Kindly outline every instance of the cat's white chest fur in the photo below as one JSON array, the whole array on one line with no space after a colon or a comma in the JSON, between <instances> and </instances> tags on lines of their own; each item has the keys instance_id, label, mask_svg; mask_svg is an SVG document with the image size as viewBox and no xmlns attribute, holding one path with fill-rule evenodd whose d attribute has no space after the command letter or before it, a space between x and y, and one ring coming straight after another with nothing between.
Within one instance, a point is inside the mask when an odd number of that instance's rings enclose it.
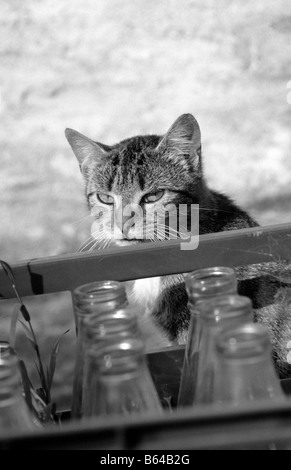
<instances>
[{"instance_id":1,"label":"cat's white chest fur","mask_svg":"<svg viewBox=\"0 0 291 470\"><path fill-rule=\"evenodd\" d=\"M152 311L153 311L161 290L161 278L159 277L142 279L134 281L130 281L126 283L127 294L131 305L136 307L140 325L144 336L147 351L158 349L171 345L171 343L159 327L151 316Z\"/></svg>"},{"instance_id":2,"label":"cat's white chest fur","mask_svg":"<svg viewBox=\"0 0 291 470\"><path fill-rule=\"evenodd\" d=\"M144 307L146 311L143 313L150 314L158 298L160 292L160 288L161 280L159 276L154 278L141 279L134 281L132 287L131 294L131 300L135 303Z\"/></svg>"}]
</instances>

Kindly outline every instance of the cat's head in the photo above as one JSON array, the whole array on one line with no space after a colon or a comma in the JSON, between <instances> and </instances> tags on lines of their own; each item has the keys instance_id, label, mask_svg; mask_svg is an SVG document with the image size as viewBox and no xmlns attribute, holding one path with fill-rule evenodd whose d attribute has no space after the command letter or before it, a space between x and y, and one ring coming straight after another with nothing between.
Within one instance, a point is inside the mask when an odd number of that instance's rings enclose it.
<instances>
[{"instance_id":1,"label":"cat's head","mask_svg":"<svg viewBox=\"0 0 291 470\"><path fill-rule=\"evenodd\" d=\"M66 129L66 137L76 156L86 185L86 196L91 213L95 219L92 232L93 237L115 241L118 245L169 238L177 238L175 223L172 219L179 217L175 212L181 204L194 204L199 202L200 185L202 184L201 160L201 139L199 126L195 118L190 114L184 114L177 119L164 136L149 135L132 137L112 146L105 145L94 141L72 129ZM178 224L177 231L182 232L182 223ZM183 206L186 212L187 206Z\"/></svg>"}]
</instances>

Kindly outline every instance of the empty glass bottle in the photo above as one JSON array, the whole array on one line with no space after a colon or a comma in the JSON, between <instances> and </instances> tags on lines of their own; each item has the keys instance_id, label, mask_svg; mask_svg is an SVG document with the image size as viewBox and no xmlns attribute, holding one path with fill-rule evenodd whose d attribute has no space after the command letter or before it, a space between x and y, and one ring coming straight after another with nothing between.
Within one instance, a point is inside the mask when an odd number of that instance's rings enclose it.
<instances>
[{"instance_id":1,"label":"empty glass bottle","mask_svg":"<svg viewBox=\"0 0 291 470\"><path fill-rule=\"evenodd\" d=\"M267 328L261 324L248 323L231 328L228 328L222 331L216 338L217 367L215 372L212 402L215 406L220 405L235 407L239 407L248 403L254 402L267 403L274 401L284 403L287 398L282 389L275 368L272 358L272 348ZM290 449L290 442L281 440L268 442L252 444L248 447L249 448L260 450L285 450ZM239 446L238 448L247 448L247 446Z\"/></svg>"},{"instance_id":2,"label":"empty glass bottle","mask_svg":"<svg viewBox=\"0 0 291 470\"><path fill-rule=\"evenodd\" d=\"M84 416L89 417L95 416L122 415L135 413L150 412L161 414L162 408L154 385L147 366L144 354L144 344L141 339L133 338L129 338L119 341L108 342L101 348L97 348L93 343L88 353L88 377L89 381L87 389L89 392L84 403Z\"/></svg>"},{"instance_id":3,"label":"empty glass bottle","mask_svg":"<svg viewBox=\"0 0 291 470\"><path fill-rule=\"evenodd\" d=\"M22 390L20 378L18 370L18 361L16 356L8 353L6 348L6 352L1 356L0 365L0 432L2 436L5 432L14 431L31 431L36 430L34 419L28 408L22 395Z\"/></svg>"},{"instance_id":4,"label":"empty glass bottle","mask_svg":"<svg viewBox=\"0 0 291 470\"><path fill-rule=\"evenodd\" d=\"M136 338L142 339L142 334L138 323L138 319L134 308L127 306L128 307L121 308L109 314L108 313L90 318L86 325L84 342L85 340L85 349L83 373L82 396L82 413L86 403L88 400L88 393L90 393L90 376L91 372L89 367L88 350L93 346L97 351L110 341L122 341L127 339Z\"/></svg>"},{"instance_id":5,"label":"empty glass bottle","mask_svg":"<svg viewBox=\"0 0 291 470\"><path fill-rule=\"evenodd\" d=\"M243 296L233 295L225 295L216 297L198 302L196 306L200 313L199 326L200 330L199 351L198 355L189 355L188 372L188 379L187 383L189 396L186 398L189 405L198 404L211 403L213 394L213 380L217 365L217 356L215 350L215 339L218 333L223 329L227 327L251 321L253 316L251 302L249 298Z\"/></svg>"},{"instance_id":6,"label":"empty glass bottle","mask_svg":"<svg viewBox=\"0 0 291 470\"><path fill-rule=\"evenodd\" d=\"M81 417L83 377L85 355L86 351L86 327L89 320L102 316L104 322L106 316L110 317L117 310L128 305L124 285L116 281L104 281L100 282L95 282L83 285L75 289L73 296L73 300L75 315L77 334L77 339L76 358L74 376L72 402L71 412L72 418L77 418Z\"/></svg>"},{"instance_id":7,"label":"empty glass bottle","mask_svg":"<svg viewBox=\"0 0 291 470\"><path fill-rule=\"evenodd\" d=\"M246 323L246 324L227 329L221 332L217 337L215 343L216 343L217 367L214 379L214 387L212 401L216 404L220 404L224 403L234 406L239 406L244 403L267 400L285 401L286 397L281 387L279 379L277 376L272 358L272 349L268 331L264 326L260 324Z\"/></svg>"},{"instance_id":8,"label":"empty glass bottle","mask_svg":"<svg viewBox=\"0 0 291 470\"><path fill-rule=\"evenodd\" d=\"M190 311L190 322L187 343L186 343L184 360L178 399L178 406L182 406L191 405L193 401L194 387L196 380L199 353L201 337L200 324L199 320L200 316L199 311L195 306L199 300L207 299L222 295L237 293L237 282L235 272L232 268L224 267L209 267L211 268L200 269L192 272L185 276L185 283L188 296L188 307Z\"/></svg>"}]
</instances>

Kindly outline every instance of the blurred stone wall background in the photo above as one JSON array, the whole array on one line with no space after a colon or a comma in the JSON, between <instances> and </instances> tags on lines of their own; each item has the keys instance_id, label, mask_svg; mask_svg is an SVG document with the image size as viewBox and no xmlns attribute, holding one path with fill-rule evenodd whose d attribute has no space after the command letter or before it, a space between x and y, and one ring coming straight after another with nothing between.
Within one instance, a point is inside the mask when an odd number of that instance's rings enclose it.
<instances>
[{"instance_id":1,"label":"blurred stone wall background","mask_svg":"<svg viewBox=\"0 0 291 470\"><path fill-rule=\"evenodd\" d=\"M164 133L175 119L184 112L193 112L201 125L204 149L204 167L210 185L231 195L240 204L247 209L264 225L290 220L291 176L291 134L290 125L291 105L287 103L287 84L291 77L291 3L287 0L272 1L268 0L231 0L108 0L0 0L0 81L1 93L0 120L1 163L0 182L0 255L9 261L76 251L87 236L89 226L79 220L87 214L83 196L83 187L77 163L64 137L64 127L72 127L93 138L110 144L138 133Z\"/></svg>"},{"instance_id":2,"label":"blurred stone wall background","mask_svg":"<svg viewBox=\"0 0 291 470\"><path fill-rule=\"evenodd\" d=\"M140 133L164 133L180 114L191 111L198 120L202 130L205 174L211 186L230 195L263 225L291 221L291 106L287 99L291 77L291 4L289 0L231 0L25 0L0 0L0 234L0 258L12 263L17 260L74 252L90 234L90 222L83 194L83 186L77 162L64 137L64 128L72 127L96 140L109 144ZM49 343L71 323L70 307L58 298L51 306L47 314L40 315L40 299L31 306L39 323L39 331L45 331ZM71 375L70 350L73 339L67 336L61 365ZM65 377L67 373L62 370L60 376Z\"/></svg>"}]
</instances>

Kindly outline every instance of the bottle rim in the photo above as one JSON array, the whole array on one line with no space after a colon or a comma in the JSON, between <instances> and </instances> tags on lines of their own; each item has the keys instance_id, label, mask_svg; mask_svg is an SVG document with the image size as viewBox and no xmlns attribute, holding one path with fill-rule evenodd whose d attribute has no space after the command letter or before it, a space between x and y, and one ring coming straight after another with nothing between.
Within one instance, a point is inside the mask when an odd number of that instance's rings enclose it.
<instances>
[{"instance_id":1,"label":"bottle rim","mask_svg":"<svg viewBox=\"0 0 291 470\"><path fill-rule=\"evenodd\" d=\"M269 336L268 329L263 325L255 323L246 323L234 327L230 327L225 329L219 333L216 339L216 351L226 359L240 359L260 356L271 350L271 344Z\"/></svg>"},{"instance_id":2,"label":"bottle rim","mask_svg":"<svg viewBox=\"0 0 291 470\"><path fill-rule=\"evenodd\" d=\"M204 291L208 292L210 288L217 289L229 285L237 287L237 282L234 269L229 267L221 266L216 266L214 267L204 268L195 270L185 275L185 283L187 292L189 296L197 291L203 294Z\"/></svg>"},{"instance_id":3,"label":"bottle rim","mask_svg":"<svg viewBox=\"0 0 291 470\"><path fill-rule=\"evenodd\" d=\"M103 302L112 301L117 299L123 296L126 301L126 293L124 285L117 281L107 280L105 281L98 281L85 284L77 287L74 291L74 295L75 299L79 302L90 304L95 302Z\"/></svg>"},{"instance_id":4,"label":"bottle rim","mask_svg":"<svg viewBox=\"0 0 291 470\"><path fill-rule=\"evenodd\" d=\"M236 318L249 312L251 315L252 309L252 303L250 297L243 296L236 294L227 294L221 295L215 297L199 299L196 303L195 306L202 320L209 321L213 321L217 324L220 320Z\"/></svg>"}]
</instances>

